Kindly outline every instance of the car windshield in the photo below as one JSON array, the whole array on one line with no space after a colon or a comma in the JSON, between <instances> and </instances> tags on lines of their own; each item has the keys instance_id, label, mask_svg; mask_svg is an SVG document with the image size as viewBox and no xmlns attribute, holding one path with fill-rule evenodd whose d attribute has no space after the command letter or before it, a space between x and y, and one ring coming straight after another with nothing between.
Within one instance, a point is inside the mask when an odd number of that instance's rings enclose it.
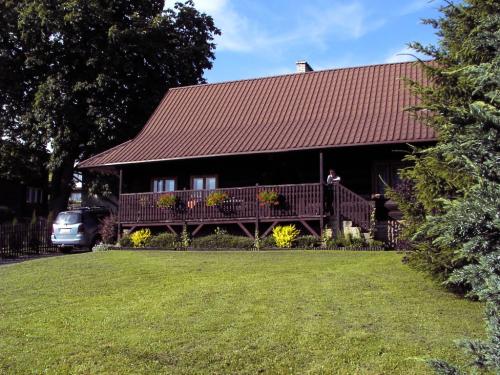
<instances>
[{"instance_id":1,"label":"car windshield","mask_svg":"<svg viewBox=\"0 0 500 375\"><path fill-rule=\"evenodd\" d=\"M57 224L76 224L81 222L81 213L79 212L62 212L58 214L58 215L55 222Z\"/></svg>"}]
</instances>

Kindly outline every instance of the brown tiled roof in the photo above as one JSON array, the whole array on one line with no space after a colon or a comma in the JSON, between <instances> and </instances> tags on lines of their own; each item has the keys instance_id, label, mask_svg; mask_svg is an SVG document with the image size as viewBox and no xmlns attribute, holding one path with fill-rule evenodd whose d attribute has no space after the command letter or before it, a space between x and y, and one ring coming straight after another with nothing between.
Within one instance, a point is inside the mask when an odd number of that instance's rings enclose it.
<instances>
[{"instance_id":1,"label":"brown tiled roof","mask_svg":"<svg viewBox=\"0 0 500 375\"><path fill-rule=\"evenodd\" d=\"M417 99L409 93L401 77L407 77L425 84L425 76L416 63L396 63L319 71L221 83L200 85L171 89L165 96L143 129L135 138L80 163L80 168L153 161L227 155L360 145L427 141L435 139L433 131L413 118L404 108L416 104Z\"/></svg>"}]
</instances>

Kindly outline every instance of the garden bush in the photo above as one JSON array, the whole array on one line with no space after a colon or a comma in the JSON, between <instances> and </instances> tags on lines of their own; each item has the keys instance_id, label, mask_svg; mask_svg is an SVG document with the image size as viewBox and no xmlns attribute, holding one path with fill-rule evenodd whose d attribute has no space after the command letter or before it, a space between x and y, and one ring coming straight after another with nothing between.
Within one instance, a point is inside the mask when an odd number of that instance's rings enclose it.
<instances>
[{"instance_id":1,"label":"garden bush","mask_svg":"<svg viewBox=\"0 0 500 375\"><path fill-rule=\"evenodd\" d=\"M179 240L178 236L172 233L165 232L154 236L150 238L147 244L148 247L156 247L164 249L176 249L180 247Z\"/></svg>"},{"instance_id":2,"label":"garden bush","mask_svg":"<svg viewBox=\"0 0 500 375\"><path fill-rule=\"evenodd\" d=\"M107 244L111 244L115 242L117 237L117 221L115 215L111 214L100 221L99 228L99 233L103 243Z\"/></svg>"},{"instance_id":3,"label":"garden bush","mask_svg":"<svg viewBox=\"0 0 500 375\"><path fill-rule=\"evenodd\" d=\"M294 243L301 232L296 228L294 224L283 226L276 226L273 230L273 236L276 246L280 248L291 248Z\"/></svg>"},{"instance_id":4,"label":"garden bush","mask_svg":"<svg viewBox=\"0 0 500 375\"><path fill-rule=\"evenodd\" d=\"M261 248L275 248L276 246L276 244L274 238L271 236L266 236L268 237L261 238Z\"/></svg>"},{"instance_id":5,"label":"garden bush","mask_svg":"<svg viewBox=\"0 0 500 375\"><path fill-rule=\"evenodd\" d=\"M101 243L92 247L92 252L98 252L109 251L111 249L109 245L107 244Z\"/></svg>"},{"instance_id":6,"label":"garden bush","mask_svg":"<svg viewBox=\"0 0 500 375\"><path fill-rule=\"evenodd\" d=\"M305 235L307 236L301 236L296 239L295 243L295 247L303 249L314 248L320 247L321 243L320 239L314 236L310 235Z\"/></svg>"},{"instance_id":7,"label":"garden bush","mask_svg":"<svg viewBox=\"0 0 500 375\"><path fill-rule=\"evenodd\" d=\"M148 244L151 237L151 233L150 229L146 228L145 229L141 229L132 233L130 237L133 247L139 248L140 247L144 247Z\"/></svg>"},{"instance_id":8,"label":"garden bush","mask_svg":"<svg viewBox=\"0 0 500 375\"><path fill-rule=\"evenodd\" d=\"M122 235L122 236L118 242L119 246L122 247L133 247L133 244L131 238L129 233Z\"/></svg>"},{"instance_id":9,"label":"garden bush","mask_svg":"<svg viewBox=\"0 0 500 375\"><path fill-rule=\"evenodd\" d=\"M251 238L226 234L212 234L206 236L194 238L191 244L192 248L197 249L234 249L251 250L254 246L254 240Z\"/></svg>"}]
</instances>

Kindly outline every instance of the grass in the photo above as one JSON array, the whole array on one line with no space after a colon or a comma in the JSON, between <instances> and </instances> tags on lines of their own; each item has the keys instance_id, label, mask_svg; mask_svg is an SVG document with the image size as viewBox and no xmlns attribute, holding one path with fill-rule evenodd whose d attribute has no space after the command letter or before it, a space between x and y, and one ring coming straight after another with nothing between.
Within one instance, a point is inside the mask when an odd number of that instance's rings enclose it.
<instances>
[{"instance_id":1,"label":"grass","mask_svg":"<svg viewBox=\"0 0 500 375\"><path fill-rule=\"evenodd\" d=\"M398 254L382 252L296 251L252 252L141 252L115 251L56 257L0 267L0 374L66 374L247 373L404 374L431 374L424 360L433 356L464 364L462 352L453 345L453 340L483 332L482 305L458 298L402 264Z\"/></svg>"}]
</instances>

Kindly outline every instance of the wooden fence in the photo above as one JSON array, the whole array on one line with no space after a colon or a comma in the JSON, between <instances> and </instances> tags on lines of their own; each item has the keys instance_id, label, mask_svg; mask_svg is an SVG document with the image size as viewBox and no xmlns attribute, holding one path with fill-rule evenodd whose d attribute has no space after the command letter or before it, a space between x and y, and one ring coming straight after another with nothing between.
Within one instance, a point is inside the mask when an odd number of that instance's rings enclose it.
<instances>
[{"instance_id":1,"label":"wooden fence","mask_svg":"<svg viewBox=\"0 0 500 375\"><path fill-rule=\"evenodd\" d=\"M41 219L34 223L0 224L0 258L9 258L30 255L53 253L58 251L57 247L53 246L50 239L52 224L45 220Z\"/></svg>"}]
</instances>

